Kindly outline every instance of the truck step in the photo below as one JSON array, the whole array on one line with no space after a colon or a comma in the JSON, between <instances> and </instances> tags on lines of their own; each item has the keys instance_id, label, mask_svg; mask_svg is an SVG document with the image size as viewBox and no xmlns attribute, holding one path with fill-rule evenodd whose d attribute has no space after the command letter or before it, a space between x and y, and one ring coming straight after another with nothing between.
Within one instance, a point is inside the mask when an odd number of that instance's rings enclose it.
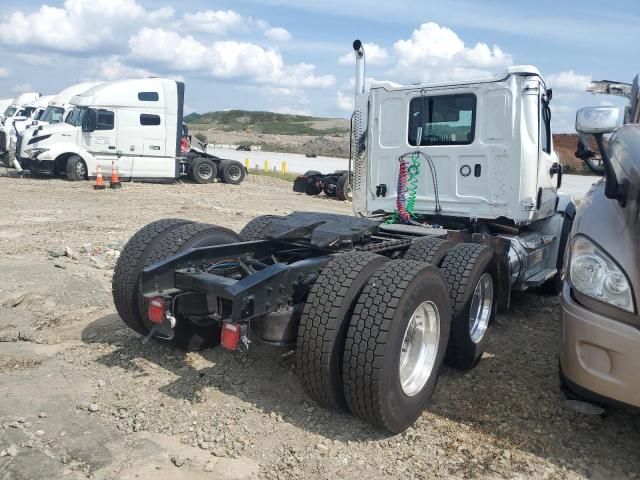
<instances>
[{"instance_id":1,"label":"truck step","mask_svg":"<svg viewBox=\"0 0 640 480\"><path fill-rule=\"evenodd\" d=\"M395 224L380 224L380 230L390 232L396 233L429 236L446 237L448 230L441 228L436 228L424 227L415 225Z\"/></svg>"},{"instance_id":2,"label":"truck step","mask_svg":"<svg viewBox=\"0 0 640 480\"><path fill-rule=\"evenodd\" d=\"M545 282L553 277L557 273L557 269L553 268L547 268L549 269L544 269L528 278L527 277L526 283L527 287L537 287L541 285Z\"/></svg>"}]
</instances>

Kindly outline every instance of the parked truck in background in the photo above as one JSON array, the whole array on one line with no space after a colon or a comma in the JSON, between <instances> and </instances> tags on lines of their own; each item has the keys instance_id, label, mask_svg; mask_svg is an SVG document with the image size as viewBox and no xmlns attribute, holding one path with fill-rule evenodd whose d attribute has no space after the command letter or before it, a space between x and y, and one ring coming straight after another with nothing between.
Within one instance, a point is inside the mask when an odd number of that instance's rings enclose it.
<instances>
[{"instance_id":1,"label":"parked truck in background","mask_svg":"<svg viewBox=\"0 0 640 480\"><path fill-rule=\"evenodd\" d=\"M295 350L298 376L307 394L323 406L349 412L372 424L392 432L404 431L417 419L433 394L443 363L463 370L476 366L486 347L498 307L508 308L511 291L540 287L556 295L562 289L564 252L575 209L570 197L559 192L563 172L552 146L550 102L552 94L538 70L531 66L509 67L501 76L481 80L402 86L387 82L374 83L367 94L364 87L365 55L363 44L356 40L356 98L352 126L353 201L355 216L311 212L256 217L237 234L224 227L176 219L159 220L142 228L129 240L118 260L113 277L113 299L122 321L140 334L191 349L221 344L225 349L247 349L254 340Z\"/></svg>"},{"instance_id":2,"label":"parked truck in background","mask_svg":"<svg viewBox=\"0 0 640 480\"><path fill-rule=\"evenodd\" d=\"M69 123L65 123L74 107L70 102L72 97L83 93L89 89L102 84L104 82L86 82L73 85L63 90L51 100L40 118L29 123L25 127L18 135L16 142L16 156L21 164L24 166L28 163L29 157L25 150L35 142L30 142L34 136L41 137L48 135L49 131L62 135L65 130L69 133L75 132L75 127ZM54 129L47 127L50 125L60 125Z\"/></svg>"},{"instance_id":3,"label":"parked truck in background","mask_svg":"<svg viewBox=\"0 0 640 480\"><path fill-rule=\"evenodd\" d=\"M183 124L184 83L162 78L146 78L115 81L95 86L78 95L73 96L70 101L73 110L66 123L36 128L29 140L21 144L21 160L32 173L53 175L64 174L68 180L80 180L97 177L99 167L105 172L109 172L114 162L122 180L171 181L203 171L201 167L203 162L182 152ZM210 179L215 179L215 173Z\"/></svg>"},{"instance_id":4,"label":"parked truck in background","mask_svg":"<svg viewBox=\"0 0 640 480\"><path fill-rule=\"evenodd\" d=\"M16 120L21 120L27 117L32 110L27 105L37 100L41 95L35 92L24 93L13 99L11 103L4 112L4 117L1 122L0 129L0 161L7 166L12 165L11 150L12 146L11 133L13 130L13 122Z\"/></svg>"},{"instance_id":5,"label":"parked truck in background","mask_svg":"<svg viewBox=\"0 0 640 480\"><path fill-rule=\"evenodd\" d=\"M13 98L3 98L5 99L0 99L0 124L1 124L5 117L5 113L8 108L10 107L13 102Z\"/></svg>"},{"instance_id":6,"label":"parked truck in background","mask_svg":"<svg viewBox=\"0 0 640 480\"><path fill-rule=\"evenodd\" d=\"M15 148L17 137L27 126L39 121L39 120L44 113L48 106L50 101L54 99L56 95L43 95L36 100L27 104L16 116L13 121L13 130L10 131L12 151L15 151Z\"/></svg>"}]
</instances>

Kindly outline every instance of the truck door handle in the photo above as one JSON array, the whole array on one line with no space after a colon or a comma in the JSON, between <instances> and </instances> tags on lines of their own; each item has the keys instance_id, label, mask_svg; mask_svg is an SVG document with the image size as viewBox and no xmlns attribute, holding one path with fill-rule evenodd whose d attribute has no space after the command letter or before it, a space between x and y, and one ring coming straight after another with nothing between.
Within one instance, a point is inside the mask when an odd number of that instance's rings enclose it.
<instances>
[{"instance_id":1,"label":"truck door handle","mask_svg":"<svg viewBox=\"0 0 640 480\"><path fill-rule=\"evenodd\" d=\"M114 150L117 148L114 146L108 146L108 149L110 150Z\"/></svg>"}]
</instances>

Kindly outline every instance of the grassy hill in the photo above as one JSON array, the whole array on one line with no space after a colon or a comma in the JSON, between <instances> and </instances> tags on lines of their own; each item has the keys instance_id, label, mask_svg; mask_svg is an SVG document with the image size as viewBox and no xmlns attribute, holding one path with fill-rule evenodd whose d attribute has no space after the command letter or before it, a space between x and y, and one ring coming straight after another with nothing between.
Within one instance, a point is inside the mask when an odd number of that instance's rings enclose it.
<instances>
[{"instance_id":1,"label":"grassy hill","mask_svg":"<svg viewBox=\"0 0 640 480\"><path fill-rule=\"evenodd\" d=\"M332 119L298 115L282 114L270 112L237 110L228 110L201 114L193 113L186 116L185 121L193 130L202 130L213 129L230 132L247 132L259 134L290 135L337 135L349 132L349 121L344 119Z\"/></svg>"}]
</instances>

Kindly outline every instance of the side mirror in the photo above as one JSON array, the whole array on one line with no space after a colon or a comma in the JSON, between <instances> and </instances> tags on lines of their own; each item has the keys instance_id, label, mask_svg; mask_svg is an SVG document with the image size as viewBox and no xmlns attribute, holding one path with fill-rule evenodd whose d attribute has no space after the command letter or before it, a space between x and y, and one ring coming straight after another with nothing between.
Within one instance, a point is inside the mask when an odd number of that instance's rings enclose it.
<instances>
[{"instance_id":1,"label":"side mirror","mask_svg":"<svg viewBox=\"0 0 640 480\"><path fill-rule=\"evenodd\" d=\"M575 127L577 132L583 134L607 134L612 132L618 127L619 109L615 107L601 106L603 107L589 107L578 110L576 117Z\"/></svg>"},{"instance_id":2,"label":"side mirror","mask_svg":"<svg viewBox=\"0 0 640 480\"><path fill-rule=\"evenodd\" d=\"M612 166L610 157L604 142L604 135L612 132L618 127L619 109L614 107L588 107L578 111L576 117L576 130L581 134L593 134L600 152L602 163L601 167L605 177L605 196L610 199L617 200L621 207L626 207L628 191L628 181L619 182ZM592 161L592 157L587 152L583 152L588 159ZM589 160L586 164L589 166Z\"/></svg>"},{"instance_id":3,"label":"side mirror","mask_svg":"<svg viewBox=\"0 0 640 480\"><path fill-rule=\"evenodd\" d=\"M89 109L86 113L83 120L82 125L82 131L87 133L95 131L97 123L97 111Z\"/></svg>"}]
</instances>

